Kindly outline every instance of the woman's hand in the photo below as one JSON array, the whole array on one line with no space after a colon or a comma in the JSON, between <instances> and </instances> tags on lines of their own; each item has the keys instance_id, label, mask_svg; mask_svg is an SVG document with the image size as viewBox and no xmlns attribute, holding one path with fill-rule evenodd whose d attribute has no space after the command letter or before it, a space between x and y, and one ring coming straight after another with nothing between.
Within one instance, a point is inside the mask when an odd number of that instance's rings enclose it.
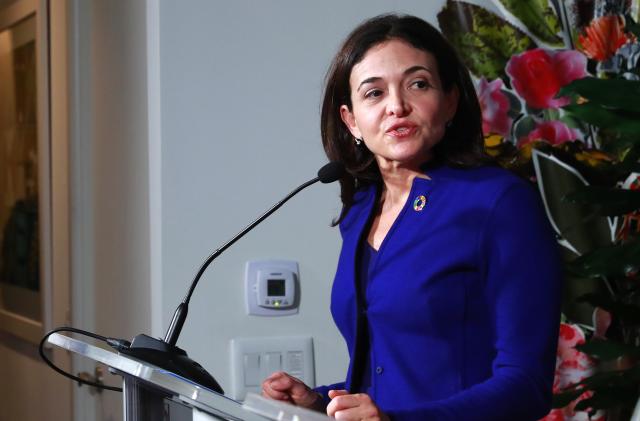
<instances>
[{"instance_id":1,"label":"woman's hand","mask_svg":"<svg viewBox=\"0 0 640 421\"><path fill-rule=\"evenodd\" d=\"M321 395L315 392L300 380L282 371L279 371L272 374L262 382L262 395L268 398L287 402L299 406L319 411L324 411L324 404Z\"/></svg>"},{"instance_id":2,"label":"woman's hand","mask_svg":"<svg viewBox=\"0 0 640 421\"><path fill-rule=\"evenodd\" d=\"M331 401L327 407L327 415L336 418L337 420L354 421L366 420L367 421L389 421L389 417L380 411L368 394L361 393L355 394L350 394L345 390L330 390L329 395Z\"/></svg>"}]
</instances>

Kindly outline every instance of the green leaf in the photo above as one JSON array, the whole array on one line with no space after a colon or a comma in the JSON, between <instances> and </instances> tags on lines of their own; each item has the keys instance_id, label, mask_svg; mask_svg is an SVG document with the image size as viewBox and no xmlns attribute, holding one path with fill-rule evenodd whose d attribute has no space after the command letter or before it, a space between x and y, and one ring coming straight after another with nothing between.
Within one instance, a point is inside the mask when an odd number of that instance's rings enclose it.
<instances>
[{"instance_id":1,"label":"green leaf","mask_svg":"<svg viewBox=\"0 0 640 421\"><path fill-rule=\"evenodd\" d=\"M635 367L627 370L599 372L581 381L566 388L558 393L553 394L552 408L563 408L578 398L587 391L596 391L607 390L613 388L626 388L629 384L633 382L633 377L635 373Z\"/></svg>"},{"instance_id":2,"label":"green leaf","mask_svg":"<svg viewBox=\"0 0 640 421\"><path fill-rule=\"evenodd\" d=\"M583 133L586 133L588 129L587 125L582 121L570 115L566 114L564 114L558 119L570 128L572 128L577 129Z\"/></svg>"},{"instance_id":3,"label":"green leaf","mask_svg":"<svg viewBox=\"0 0 640 421\"><path fill-rule=\"evenodd\" d=\"M626 355L635 357L640 356L640 348L630 345L607 340L593 340L584 344L578 345L575 348L581 352L585 353L602 361L610 361Z\"/></svg>"},{"instance_id":4,"label":"green leaf","mask_svg":"<svg viewBox=\"0 0 640 421\"><path fill-rule=\"evenodd\" d=\"M510 118L516 119L520 114L522 110L522 105L520 99L515 94L508 90L502 89L501 92L508 98L509 102L509 107L508 114Z\"/></svg>"},{"instance_id":5,"label":"green leaf","mask_svg":"<svg viewBox=\"0 0 640 421\"><path fill-rule=\"evenodd\" d=\"M635 36L640 38L640 25L634 21L632 17L626 13L625 18L625 29L626 29L635 35Z\"/></svg>"},{"instance_id":6,"label":"green leaf","mask_svg":"<svg viewBox=\"0 0 640 421\"><path fill-rule=\"evenodd\" d=\"M632 407L637 399L637 386L640 379L640 368L637 364L630 368L623 370L609 371L599 372L564 390L561 394L566 395L564 402L572 395L581 394L587 391L592 391L593 395L586 399L580 401L575 408L576 410L599 409L604 409L619 405L628 406Z\"/></svg>"},{"instance_id":7,"label":"green leaf","mask_svg":"<svg viewBox=\"0 0 640 421\"><path fill-rule=\"evenodd\" d=\"M610 216L622 215L640 209L640 191L620 189L614 189L598 186L584 186L565 196L563 200L573 203L596 206L596 211L599 215Z\"/></svg>"},{"instance_id":8,"label":"green leaf","mask_svg":"<svg viewBox=\"0 0 640 421\"><path fill-rule=\"evenodd\" d=\"M578 298L578 302L586 302L595 307L599 307L613 314L614 318L618 319L627 326L636 326L640 325L640 307L636 305L623 303L611 299L609 295L594 293L588 293Z\"/></svg>"},{"instance_id":9,"label":"green leaf","mask_svg":"<svg viewBox=\"0 0 640 421\"><path fill-rule=\"evenodd\" d=\"M637 272L640 262L640 239L621 245L616 245L599 248L575 259L567 265L568 269L575 274L582 277L596 278L597 277L607 277L622 278L635 271Z\"/></svg>"},{"instance_id":10,"label":"green leaf","mask_svg":"<svg viewBox=\"0 0 640 421\"><path fill-rule=\"evenodd\" d=\"M554 108L547 108L542 111L543 117L545 121L554 121L559 119L560 117L560 112L558 109Z\"/></svg>"},{"instance_id":11,"label":"green leaf","mask_svg":"<svg viewBox=\"0 0 640 421\"><path fill-rule=\"evenodd\" d=\"M591 77L587 77L576 80L565 86L560 90L558 96L562 96L577 95L588 100L591 103L595 103L606 108L630 111L635 112L640 112L640 85L640 81L636 81L623 79L603 79Z\"/></svg>"},{"instance_id":12,"label":"green leaf","mask_svg":"<svg viewBox=\"0 0 640 421\"><path fill-rule=\"evenodd\" d=\"M623 134L640 134L640 113L633 113L610 110L596 103L588 103L577 105L568 105L564 107L564 110L576 117L601 128L605 128Z\"/></svg>"},{"instance_id":13,"label":"green leaf","mask_svg":"<svg viewBox=\"0 0 640 421\"><path fill-rule=\"evenodd\" d=\"M460 1L448 0L445 6L437 15L440 28L444 35L456 48L462 60L474 75L492 80L499 77L508 83L508 79L505 72L505 67L511 56L532 48L536 47L535 41L514 26L482 7Z\"/></svg>"},{"instance_id":14,"label":"green leaf","mask_svg":"<svg viewBox=\"0 0 640 421\"><path fill-rule=\"evenodd\" d=\"M600 389L593 394L592 396L577 403L575 407L576 411L594 410L609 409L621 405L633 404L637 399L637 388L630 386L624 387L609 387Z\"/></svg>"},{"instance_id":15,"label":"green leaf","mask_svg":"<svg viewBox=\"0 0 640 421\"><path fill-rule=\"evenodd\" d=\"M626 134L626 135L603 130L600 133L600 138L602 142L602 149L604 152L618 156L622 155L624 160L629 152L635 153L635 150L640 150L640 134L632 135L634 134Z\"/></svg>"},{"instance_id":16,"label":"green leaf","mask_svg":"<svg viewBox=\"0 0 640 421\"><path fill-rule=\"evenodd\" d=\"M599 371L583 380L564 389L560 392L569 394L578 392L582 393L587 390L596 391L613 387L618 387L623 388L635 385L640 381L640 366L636 364L629 368L620 370L604 371Z\"/></svg>"},{"instance_id":17,"label":"green leaf","mask_svg":"<svg viewBox=\"0 0 640 421\"><path fill-rule=\"evenodd\" d=\"M633 172L640 172L640 136L636 141L635 145L629 148L622 153L622 161L616 166L618 170L624 173L629 174Z\"/></svg>"},{"instance_id":18,"label":"green leaf","mask_svg":"<svg viewBox=\"0 0 640 421\"><path fill-rule=\"evenodd\" d=\"M593 389L606 388L611 386L620 387L624 387L630 385L635 385L640 379L640 365L636 364L632 366L632 367L620 370L606 371L598 373L584 380L583 384L587 387Z\"/></svg>"},{"instance_id":19,"label":"green leaf","mask_svg":"<svg viewBox=\"0 0 640 421\"><path fill-rule=\"evenodd\" d=\"M602 151L614 157L617 162L610 167L614 172L618 174L617 179L625 178L631 173L636 172L640 173L640 134L630 135L624 135L613 133L602 129L599 133Z\"/></svg>"},{"instance_id":20,"label":"green leaf","mask_svg":"<svg viewBox=\"0 0 640 421\"><path fill-rule=\"evenodd\" d=\"M555 408L562 408L568 405L577 398L584 393L584 390L574 390L570 391L553 394L552 407Z\"/></svg>"},{"instance_id":21,"label":"green leaf","mask_svg":"<svg viewBox=\"0 0 640 421\"><path fill-rule=\"evenodd\" d=\"M553 10L549 5L549 0L500 0L507 10L519 19L527 28L532 33L541 40L554 46L562 46L562 40L558 35L561 29L560 24Z\"/></svg>"},{"instance_id":22,"label":"green leaf","mask_svg":"<svg viewBox=\"0 0 640 421\"><path fill-rule=\"evenodd\" d=\"M541 188L549 220L556 231L571 250L575 250L579 254L583 254L598 247L611 245L611 231L609 221L606 217L602 217L595 214L594 210L584 206L567 202L563 200L566 195L575 191L585 185L584 179L578 170L559 158L539 149L532 151L532 159L536 172L537 183Z\"/></svg>"},{"instance_id":23,"label":"green leaf","mask_svg":"<svg viewBox=\"0 0 640 421\"><path fill-rule=\"evenodd\" d=\"M535 120L530 115L526 115L515 123L514 133L515 139L519 139L528 135L531 131L535 129L536 125Z\"/></svg>"}]
</instances>

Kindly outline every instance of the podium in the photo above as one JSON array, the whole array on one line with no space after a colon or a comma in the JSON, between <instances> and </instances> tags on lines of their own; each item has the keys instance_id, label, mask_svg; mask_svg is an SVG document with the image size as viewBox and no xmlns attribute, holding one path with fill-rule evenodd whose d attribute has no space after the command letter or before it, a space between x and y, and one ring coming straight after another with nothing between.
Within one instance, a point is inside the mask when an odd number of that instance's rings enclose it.
<instances>
[{"instance_id":1,"label":"podium","mask_svg":"<svg viewBox=\"0 0 640 421\"><path fill-rule=\"evenodd\" d=\"M272 420L293 421L324 421L333 419L322 414L288 404L265 399L257 395L248 395L244 404L217 393L168 371L111 350L104 349L55 332L47 340L51 344L105 365L110 368L111 372L123 378L123 397L124 419L128 421L207 421L211 420L258 421Z\"/></svg>"}]
</instances>

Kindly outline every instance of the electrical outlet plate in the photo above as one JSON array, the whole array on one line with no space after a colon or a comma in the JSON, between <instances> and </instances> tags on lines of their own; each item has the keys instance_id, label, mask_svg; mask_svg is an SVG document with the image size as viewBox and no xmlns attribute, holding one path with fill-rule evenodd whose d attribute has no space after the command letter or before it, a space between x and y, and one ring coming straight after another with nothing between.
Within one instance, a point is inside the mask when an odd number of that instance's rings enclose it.
<instances>
[{"instance_id":1,"label":"electrical outlet plate","mask_svg":"<svg viewBox=\"0 0 640 421\"><path fill-rule=\"evenodd\" d=\"M260 393L262 381L275 371L284 371L300 379L310 387L315 387L315 371L312 336L284 336L278 337L235 338L231 340L231 398L238 400L243 400L247 392Z\"/></svg>"}]
</instances>

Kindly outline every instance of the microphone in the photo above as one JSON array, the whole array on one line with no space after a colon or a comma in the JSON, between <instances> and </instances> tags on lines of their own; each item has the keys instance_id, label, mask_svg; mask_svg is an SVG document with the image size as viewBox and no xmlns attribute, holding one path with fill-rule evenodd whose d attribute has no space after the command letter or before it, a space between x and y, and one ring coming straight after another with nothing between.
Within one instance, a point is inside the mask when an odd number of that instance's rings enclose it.
<instances>
[{"instance_id":1,"label":"microphone","mask_svg":"<svg viewBox=\"0 0 640 421\"><path fill-rule=\"evenodd\" d=\"M334 182L340 179L345 173L345 168L343 164L336 161L332 161L320 168L318 172L318 178L321 182L326 184Z\"/></svg>"},{"instance_id":2,"label":"microphone","mask_svg":"<svg viewBox=\"0 0 640 421\"><path fill-rule=\"evenodd\" d=\"M156 339L144 334L135 336L129 346L118 347L118 352L152 364L164 369L221 394L225 394L223 390L214 378L199 364L188 357L185 351L176 346L177 341L187 316L189 303L194 290L207 267L223 252L277 210L290 199L302 190L319 181L326 184L337 181L344 175L345 171L343 164L333 161L323 166L318 172L316 177L302 184L274 205L263 214L211 254L203 263L195 276L185 297L175 311L164 339Z\"/></svg>"}]
</instances>

